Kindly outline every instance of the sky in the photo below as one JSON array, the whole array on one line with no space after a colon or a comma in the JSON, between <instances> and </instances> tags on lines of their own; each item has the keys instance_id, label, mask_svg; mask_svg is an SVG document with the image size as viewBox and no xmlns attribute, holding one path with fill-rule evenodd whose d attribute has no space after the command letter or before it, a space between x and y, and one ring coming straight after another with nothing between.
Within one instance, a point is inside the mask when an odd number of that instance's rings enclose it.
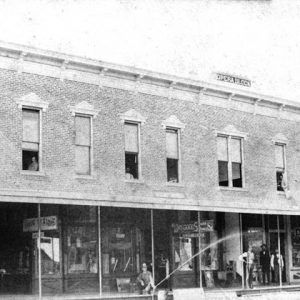
<instances>
[{"instance_id":1,"label":"sky","mask_svg":"<svg viewBox=\"0 0 300 300\"><path fill-rule=\"evenodd\" d=\"M11 42L97 59L103 61L141 68L189 78L217 83L214 74L220 72L248 78L252 83L251 90L270 95L300 102L300 0L126 0L7 0L0 0L0 41Z\"/></svg>"}]
</instances>

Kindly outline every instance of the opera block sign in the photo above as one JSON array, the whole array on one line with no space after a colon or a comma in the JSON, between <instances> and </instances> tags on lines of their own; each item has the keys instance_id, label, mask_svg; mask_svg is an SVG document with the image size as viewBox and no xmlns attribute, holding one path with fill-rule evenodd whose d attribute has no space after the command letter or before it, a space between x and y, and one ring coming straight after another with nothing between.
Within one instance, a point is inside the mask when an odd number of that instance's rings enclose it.
<instances>
[{"instance_id":1,"label":"opera block sign","mask_svg":"<svg viewBox=\"0 0 300 300\"><path fill-rule=\"evenodd\" d=\"M173 292L173 300L186 300L184 299L191 300L198 300L205 299L205 295L203 289L201 288L189 288L185 289L174 289Z\"/></svg>"}]
</instances>

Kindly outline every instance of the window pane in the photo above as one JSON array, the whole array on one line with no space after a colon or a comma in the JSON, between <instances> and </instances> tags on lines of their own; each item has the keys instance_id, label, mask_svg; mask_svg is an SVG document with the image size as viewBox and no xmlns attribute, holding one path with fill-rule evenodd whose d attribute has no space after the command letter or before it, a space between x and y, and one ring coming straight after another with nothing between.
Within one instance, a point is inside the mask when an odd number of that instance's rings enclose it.
<instances>
[{"instance_id":1,"label":"window pane","mask_svg":"<svg viewBox=\"0 0 300 300\"><path fill-rule=\"evenodd\" d=\"M167 158L167 178L168 182L178 182L178 161L177 159L173 159Z\"/></svg>"},{"instance_id":2,"label":"window pane","mask_svg":"<svg viewBox=\"0 0 300 300\"><path fill-rule=\"evenodd\" d=\"M75 120L76 132L76 139L75 143L78 145L81 145L90 146L90 117L88 117L76 116Z\"/></svg>"},{"instance_id":3,"label":"window pane","mask_svg":"<svg viewBox=\"0 0 300 300\"><path fill-rule=\"evenodd\" d=\"M232 163L232 186L235 187L242 187L242 173L241 164L239 163Z\"/></svg>"},{"instance_id":4,"label":"window pane","mask_svg":"<svg viewBox=\"0 0 300 300\"><path fill-rule=\"evenodd\" d=\"M125 151L130 152L138 153L138 125L136 124L125 123Z\"/></svg>"},{"instance_id":5,"label":"window pane","mask_svg":"<svg viewBox=\"0 0 300 300\"><path fill-rule=\"evenodd\" d=\"M76 146L76 151L75 155L76 163L76 173L79 174L90 174L90 147L82 146Z\"/></svg>"},{"instance_id":6,"label":"window pane","mask_svg":"<svg viewBox=\"0 0 300 300\"><path fill-rule=\"evenodd\" d=\"M282 145L277 145L276 143L275 148L276 165L277 168L284 168L284 146Z\"/></svg>"},{"instance_id":7,"label":"window pane","mask_svg":"<svg viewBox=\"0 0 300 300\"><path fill-rule=\"evenodd\" d=\"M231 148L230 146L231 154L231 160L232 162L236 162L241 163L241 140L239 139L232 138L231 141Z\"/></svg>"},{"instance_id":8,"label":"window pane","mask_svg":"<svg viewBox=\"0 0 300 300\"><path fill-rule=\"evenodd\" d=\"M22 148L23 150L34 151L38 151L39 149L39 145L38 143L24 142L22 144Z\"/></svg>"},{"instance_id":9,"label":"window pane","mask_svg":"<svg viewBox=\"0 0 300 300\"><path fill-rule=\"evenodd\" d=\"M126 179L138 179L138 155L136 154L129 153L125 153L125 169Z\"/></svg>"},{"instance_id":10,"label":"window pane","mask_svg":"<svg viewBox=\"0 0 300 300\"><path fill-rule=\"evenodd\" d=\"M228 161L227 141L227 139L226 137L222 137L218 136L217 141L218 161Z\"/></svg>"},{"instance_id":11,"label":"window pane","mask_svg":"<svg viewBox=\"0 0 300 300\"><path fill-rule=\"evenodd\" d=\"M167 157L169 158L178 159L178 131L176 130L172 130L168 129L166 132L166 143Z\"/></svg>"},{"instance_id":12,"label":"window pane","mask_svg":"<svg viewBox=\"0 0 300 300\"><path fill-rule=\"evenodd\" d=\"M277 171L276 174L277 187L277 191L284 191L283 187L282 186L283 175L283 171Z\"/></svg>"},{"instance_id":13,"label":"window pane","mask_svg":"<svg viewBox=\"0 0 300 300\"><path fill-rule=\"evenodd\" d=\"M228 186L228 163L223 161L218 161L218 165L219 181L219 185L222 186Z\"/></svg>"},{"instance_id":14,"label":"window pane","mask_svg":"<svg viewBox=\"0 0 300 300\"><path fill-rule=\"evenodd\" d=\"M22 114L23 112L23 141L38 143L39 141L39 111L23 109Z\"/></svg>"},{"instance_id":15,"label":"window pane","mask_svg":"<svg viewBox=\"0 0 300 300\"><path fill-rule=\"evenodd\" d=\"M38 152L33 151L29 151L23 150L22 153L22 170L36 171L40 170L39 169Z\"/></svg>"}]
</instances>

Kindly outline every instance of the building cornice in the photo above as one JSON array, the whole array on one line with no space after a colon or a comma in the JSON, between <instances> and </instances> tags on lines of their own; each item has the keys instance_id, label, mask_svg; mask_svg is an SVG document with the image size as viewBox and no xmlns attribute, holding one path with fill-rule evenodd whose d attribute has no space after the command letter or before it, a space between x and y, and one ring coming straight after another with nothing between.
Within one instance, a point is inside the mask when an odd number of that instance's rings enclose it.
<instances>
[{"instance_id":1,"label":"building cornice","mask_svg":"<svg viewBox=\"0 0 300 300\"><path fill-rule=\"evenodd\" d=\"M296 121L300 121L300 103L293 101L261 94L254 92L207 82L164 74L147 70L104 62L97 60L45 50L10 43L0 42L0 68L14 70L18 73L30 73L57 78L61 80L72 80L97 85L101 88L104 86L122 89L131 91L166 97L170 100L176 99L192 101L197 103L217 106L229 109L246 111L255 114L267 115L282 119L291 119ZM220 101L215 101L216 97Z\"/></svg>"}]
</instances>

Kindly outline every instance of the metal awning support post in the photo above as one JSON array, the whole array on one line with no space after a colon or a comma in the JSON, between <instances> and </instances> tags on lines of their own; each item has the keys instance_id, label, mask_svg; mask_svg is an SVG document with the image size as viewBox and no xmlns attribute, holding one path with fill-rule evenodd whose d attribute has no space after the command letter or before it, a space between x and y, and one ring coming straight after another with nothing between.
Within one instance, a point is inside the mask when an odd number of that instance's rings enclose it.
<instances>
[{"instance_id":1,"label":"metal awning support post","mask_svg":"<svg viewBox=\"0 0 300 300\"><path fill-rule=\"evenodd\" d=\"M278 245L279 261L278 260L279 264L279 278L280 288L282 288L282 266L281 255L281 251L280 234L280 228L279 215L277 215L277 229ZM275 254L276 256L276 253Z\"/></svg>"},{"instance_id":2,"label":"metal awning support post","mask_svg":"<svg viewBox=\"0 0 300 300\"><path fill-rule=\"evenodd\" d=\"M202 278L201 261L201 230L200 221L201 223L200 211L198 211L198 245L199 251L198 249L199 253L198 257L199 265L199 287L202 288Z\"/></svg>"},{"instance_id":3,"label":"metal awning support post","mask_svg":"<svg viewBox=\"0 0 300 300\"><path fill-rule=\"evenodd\" d=\"M98 207L98 264L99 268L98 272L99 276L99 295L101 299L102 297L102 267L101 258L102 254L101 249L101 215L100 217L101 209L99 205Z\"/></svg>"},{"instance_id":4,"label":"metal awning support post","mask_svg":"<svg viewBox=\"0 0 300 300\"><path fill-rule=\"evenodd\" d=\"M153 209L151 209L151 244L152 260L152 271L153 283L155 286L155 261L154 244L154 226L153 213ZM154 300L154 292L156 291L153 291L152 295L152 299Z\"/></svg>"},{"instance_id":5,"label":"metal awning support post","mask_svg":"<svg viewBox=\"0 0 300 300\"><path fill-rule=\"evenodd\" d=\"M240 253L243 253L243 228L242 219L242 215L243 214L239 213L240 233ZM242 266L242 289L245 289L245 279L244 268L244 264L245 263L241 262Z\"/></svg>"},{"instance_id":6,"label":"metal awning support post","mask_svg":"<svg viewBox=\"0 0 300 300\"><path fill-rule=\"evenodd\" d=\"M39 296L39 300L43 299L42 298L42 285L41 262L41 210L40 203L38 203L38 238L37 242L38 250L38 278Z\"/></svg>"}]
</instances>

